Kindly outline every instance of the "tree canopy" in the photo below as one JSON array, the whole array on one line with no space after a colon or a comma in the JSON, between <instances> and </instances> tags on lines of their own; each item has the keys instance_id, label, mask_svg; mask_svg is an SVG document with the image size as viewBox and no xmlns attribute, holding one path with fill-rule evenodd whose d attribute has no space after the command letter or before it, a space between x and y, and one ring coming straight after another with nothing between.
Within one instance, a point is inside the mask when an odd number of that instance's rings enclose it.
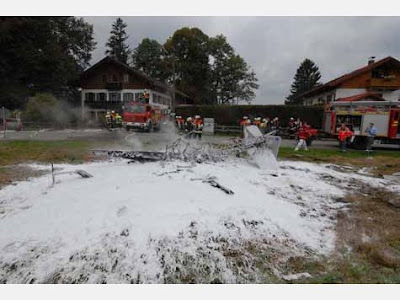
<instances>
[{"instance_id":1,"label":"tree canopy","mask_svg":"<svg viewBox=\"0 0 400 300\"><path fill-rule=\"evenodd\" d=\"M214 38L210 38L209 42L210 58L211 62L210 67L211 67L212 85L212 103L219 103L223 104L233 102L236 100L243 100L248 101L252 100L255 96L254 90L258 88L257 79L254 72L249 68L247 64L241 56L237 55L231 45L227 42L226 37L222 35L219 35Z\"/></svg>"},{"instance_id":2,"label":"tree canopy","mask_svg":"<svg viewBox=\"0 0 400 300\"><path fill-rule=\"evenodd\" d=\"M110 33L110 36L106 45L107 48L105 52L106 55L109 55L126 64L128 63L128 59L131 54L131 51L129 47L126 42L129 37L126 33L125 29L127 25L121 18L117 18L112 25L112 29Z\"/></svg>"},{"instance_id":3,"label":"tree canopy","mask_svg":"<svg viewBox=\"0 0 400 300\"><path fill-rule=\"evenodd\" d=\"M205 104L228 103L236 101L249 101L254 98L255 94L254 90L258 88L257 79L254 72L251 70L243 58L236 54L233 48L227 41L226 37L219 35L213 38L206 35L199 28L189 28L185 27L176 31L171 38L168 39L164 46L172 55L175 60L176 80L176 85L178 89L191 96L194 100L194 104Z\"/></svg>"},{"instance_id":4,"label":"tree canopy","mask_svg":"<svg viewBox=\"0 0 400 300\"><path fill-rule=\"evenodd\" d=\"M1 92L0 97L1 105L11 109L24 106L26 97L37 92L56 92L75 85L79 77L80 72L89 65L91 54L95 47L93 39L93 27L80 18L70 17L0 17L0 88Z\"/></svg>"},{"instance_id":5,"label":"tree canopy","mask_svg":"<svg viewBox=\"0 0 400 300\"><path fill-rule=\"evenodd\" d=\"M317 86L321 84L319 81L321 76L318 66L314 62L307 58L300 64L300 65L296 72L294 77L294 81L291 86L290 93L291 93L287 98L286 104L302 104L303 99L299 98L298 95L308 91Z\"/></svg>"},{"instance_id":6,"label":"tree canopy","mask_svg":"<svg viewBox=\"0 0 400 300\"><path fill-rule=\"evenodd\" d=\"M171 71L171 67L161 44L155 40L145 38L135 49L132 58L134 68L142 71L148 75L158 80L165 81L172 75Z\"/></svg>"}]
</instances>

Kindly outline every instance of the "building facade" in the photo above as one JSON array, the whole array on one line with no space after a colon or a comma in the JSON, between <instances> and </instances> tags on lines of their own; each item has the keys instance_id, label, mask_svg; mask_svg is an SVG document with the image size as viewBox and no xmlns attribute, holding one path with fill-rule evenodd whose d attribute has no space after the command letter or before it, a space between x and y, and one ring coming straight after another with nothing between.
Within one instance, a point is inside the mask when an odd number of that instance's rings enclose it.
<instances>
[{"instance_id":1,"label":"building facade","mask_svg":"<svg viewBox=\"0 0 400 300\"><path fill-rule=\"evenodd\" d=\"M141 94L146 90L149 92L150 102L165 107L172 109L178 104L191 103L190 98L182 92L175 90L166 84L156 80L139 71L134 69L127 65L122 63L111 57L106 57L82 73L81 78L81 100L82 118L92 118L97 119L99 115L111 110L120 110L125 101L138 101Z\"/></svg>"},{"instance_id":2,"label":"building facade","mask_svg":"<svg viewBox=\"0 0 400 300\"><path fill-rule=\"evenodd\" d=\"M347 101L351 97L360 96L374 98L379 97L386 101L390 101L395 102L400 101L400 62L392 57L387 57L378 61L369 60L368 65L330 81L307 92L298 95L296 99L301 99L304 105L308 106L319 105L324 105L330 102L341 100Z\"/></svg>"}]
</instances>

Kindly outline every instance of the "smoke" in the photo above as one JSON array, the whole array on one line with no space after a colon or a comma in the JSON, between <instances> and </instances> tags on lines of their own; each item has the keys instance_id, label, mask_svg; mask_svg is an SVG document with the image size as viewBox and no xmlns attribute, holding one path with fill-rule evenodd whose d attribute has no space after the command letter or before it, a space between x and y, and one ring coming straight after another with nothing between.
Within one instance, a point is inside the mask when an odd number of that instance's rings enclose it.
<instances>
[{"instance_id":1,"label":"smoke","mask_svg":"<svg viewBox=\"0 0 400 300\"><path fill-rule=\"evenodd\" d=\"M43 125L58 128L76 127L79 123L81 115L80 108L72 106L67 100L61 99L57 99L54 95L46 93L38 94L33 98L29 99L26 110L22 116L23 122L33 123L33 125Z\"/></svg>"}]
</instances>

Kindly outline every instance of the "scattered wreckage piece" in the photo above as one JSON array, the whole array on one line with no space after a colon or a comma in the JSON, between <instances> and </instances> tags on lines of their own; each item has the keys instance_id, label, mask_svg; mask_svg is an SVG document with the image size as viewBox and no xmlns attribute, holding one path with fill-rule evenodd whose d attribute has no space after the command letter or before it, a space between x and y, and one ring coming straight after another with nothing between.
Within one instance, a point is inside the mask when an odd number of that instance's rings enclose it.
<instances>
[{"instance_id":1,"label":"scattered wreckage piece","mask_svg":"<svg viewBox=\"0 0 400 300\"><path fill-rule=\"evenodd\" d=\"M83 178L90 178L94 176L84 170L80 169L73 171L67 171L59 172L55 172L55 169L53 164L51 164L52 186L53 185L54 187L55 181L55 177L56 175L73 174L77 174L81 176Z\"/></svg>"},{"instance_id":2,"label":"scattered wreckage piece","mask_svg":"<svg viewBox=\"0 0 400 300\"><path fill-rule=\"evenodd\" d=\"M181 169L176 169L178 170L164 172L159 174L154 173L156 174L154 175L161 176L169 174L178 173L182 171Z\"/></svg>"},{"instance_id":3,"label":"scattered wreckage piece","mask_svg":"<svg viewBox=\"0 0 400 300\"><path fill-rule=\"evenodd\" d=\"M210 177L202 178L192 178L191 181L201 180L204 183L209 183L211 186L219 189L226 193L226 194L233 195L234 193L233 191L223 186L216 181L217 178L214 176L208 176Z\"/></svg>"}]
</instances>

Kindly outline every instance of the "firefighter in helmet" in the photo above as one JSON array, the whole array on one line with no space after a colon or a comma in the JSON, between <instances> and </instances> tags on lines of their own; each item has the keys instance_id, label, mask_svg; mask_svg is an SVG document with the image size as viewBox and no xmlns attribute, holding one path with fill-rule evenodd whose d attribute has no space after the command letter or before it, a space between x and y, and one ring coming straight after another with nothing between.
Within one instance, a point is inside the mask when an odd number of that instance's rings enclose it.
<instances>
[{"instance_id":1,"label":"firefighter in helmet","mask_svg":"<svg viewBox=\"0 0 400 300\"><path fill-rule=\"evenodd\" d=\"M199 138L197 139L201 140L203 127L203 121L200 115L196 115L195 117L194 124L194 138Z\"/></svg>"},{"instance_id":2,"label":"firefighter in helmet","mask_svg":"<svg viewBox=\"0 0 400 300\"><path fill-rule=\"evenodd\" d=\"M253 124L254 125L258 127L260 126L261 122L261 117L256 117L255 119L254 117Z\"/></svg>"},{"instance_id":3,"label":"firefighter in helmet","mask_svg":"<svg viewBox=\"0 0 400 300\"><path fill-rule=\"evenodd\" d=\"M194 132L192 132L194 128L193 123L193 118L191 117L187 117L186 121L184 125L184 130L187 135L186 137L190 139L191 137L192 139L193 133Z\"/></svg>"},{"instance_id":4,"label":"firefighter in helmet","mask_svg":"<svg viewBox=\"0 0 400 300\"><path fill-rule=\"evenodd\" d=\"M115 122L117 127L122 127L122 117L119 113L115 113Z\"/></svg>"},{"instance_id":5,"label":"firefighter in helmet","mask_svg":"<svg viewBox=\"0 0 400 300\"><path fill-rule=\"evenodd\" d=\"M111 125L111 115L109 111L107 111L105 115L106 123L107 127L110 127Z\"/></svg>"}]
</instances>

